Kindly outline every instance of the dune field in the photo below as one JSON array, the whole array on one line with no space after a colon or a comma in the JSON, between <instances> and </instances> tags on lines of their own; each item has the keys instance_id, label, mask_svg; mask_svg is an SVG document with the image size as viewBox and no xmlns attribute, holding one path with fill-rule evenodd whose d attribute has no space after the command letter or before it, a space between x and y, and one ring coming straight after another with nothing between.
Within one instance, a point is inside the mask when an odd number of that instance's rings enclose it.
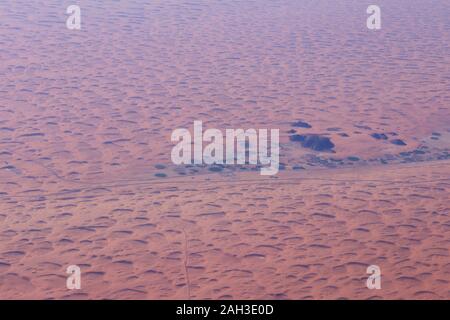
<instances>
[{"instance_id":1,"label":"dune field","mask_svg":"<svg viewBox=\"0 0 450 320\"><path fill-rule=\"evenodd\" d=\"M357 0L337 2L325 0L197 1L80 1L82 30L69 30L66 25L68 1L0 1L0 299L450 299L450 5L449 1L379 0L383 21L381 30L367 30L367 4ZM261 176L256 165L175 165L171 160L171 133L178 128L192 129L194 121L202 121L205 128L272 128L280 131L280 171L274 176ZM66 289L67 266L78 265L82 270L81 290ZM381 267L381 290L369 290L366 286L369 265Z\"/></svg>"}]
</instances>

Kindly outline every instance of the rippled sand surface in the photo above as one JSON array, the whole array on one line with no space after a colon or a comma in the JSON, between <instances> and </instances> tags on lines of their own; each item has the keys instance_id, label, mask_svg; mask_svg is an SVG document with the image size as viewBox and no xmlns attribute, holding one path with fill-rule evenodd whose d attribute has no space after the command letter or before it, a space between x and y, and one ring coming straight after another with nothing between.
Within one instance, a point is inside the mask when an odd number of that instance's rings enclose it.
<instances>
[{"instance_id":1,"label":"rippled sand surface","mask_svg":"<svg viewBox=\"0 0 450 320\"><path fill-rule=\"evenodd\" d=\"M344 299L450 299L450 46L450 3L440 0L434 2L397 0L377 1L382 9L382 30L372 32L366 28L366 5L358 1L216 1L81 1L82 30L68 30L65 26L67 4L59 1L1 1L0 56L0 298L67 299L71 298L174 299ZM231 166L212 173L209 166L177 167L170 161L171 132L179 127L192 128L193 120L201 120L206 128L280 128L282 169L276 177L262 177L249 166ZM332 141L334 148L320 151L303 146L295 136L318 135ZM82 270L82 290L66 290L67 265L79 265ZM378 264L382 271L382 290L366 289L366 267Z\"/></svg>"}]
</instances>

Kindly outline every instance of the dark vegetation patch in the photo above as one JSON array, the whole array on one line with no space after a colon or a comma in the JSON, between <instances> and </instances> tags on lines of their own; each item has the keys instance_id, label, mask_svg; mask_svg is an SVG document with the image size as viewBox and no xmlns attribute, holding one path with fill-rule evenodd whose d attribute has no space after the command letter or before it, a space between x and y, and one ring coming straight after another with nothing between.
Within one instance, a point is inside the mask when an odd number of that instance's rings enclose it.
<instances>
[{"instance_id":1,"label":"dark vegetation patch","mask_svg":"<svg viewBox=\"0 0 450 320\"><path fill-rule=\"evenodd\" d=\"M372 130L372 128L368 126L364 125L355 125L353 126L359 129L370 130Z\"/></svg>"},{"instance_id":2,"label":"dark vegetation patch","mask_svg":"<svg viewBox=\"0 0 450 320\"><path fill-rule=\"evenodd\" d=\"M216 165L212 165L214 166L210 166L208 169L209 171L214 172L219 172L223 171L224 167L222 166Z\"/></svg>"},{"instance_id":3,"label":"dark vegetation patch","mask_svg":"<svg viewBox=\"0 0 450 320\"><path fill-rule=\"evenodd\" d=\"M333 127L325 129L330 132L337 132L341 131L341 128L336 127Z\"/></svg>"},{"instance_id":4,"label":"dark vegetation patch","mask_svg":"<svg viewBox=\"0 0 450 320\"><path fill-rule=\"evenodd\" d=\"M160 178L164 178L167 177L167 174L163 173L156 173L155 176Z\"/></svg>"}]
</instances>

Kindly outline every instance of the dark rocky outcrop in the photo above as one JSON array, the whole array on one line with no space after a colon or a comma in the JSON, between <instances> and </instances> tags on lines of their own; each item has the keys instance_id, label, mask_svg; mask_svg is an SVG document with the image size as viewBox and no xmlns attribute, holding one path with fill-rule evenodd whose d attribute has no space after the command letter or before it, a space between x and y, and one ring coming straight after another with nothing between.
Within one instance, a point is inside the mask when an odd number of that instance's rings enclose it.
<instances>
[{"instance_id":1,"label":"dark rocky outcrop","mask_svg":"<svg viewBox=\"0 0 450 320\"><path fill-rule=\"evenodd\" d=\"M311 149L317 151L332 151L335 145L332 143L330 138L323 136L322 136L315 134L311 134L301 135L298 134L290 136L290 140L294 142L300 142L303 147Z\"/></svg>"},{"instance_id":2,"label":"dark rocky outcrop","mask_svg":"<svg viewBox=\"0 0 450 320\"><path fill-rule=\"evenodd\" d=\"M293 127L302 128L312 128L312 126L306 122L302 121L297 121L292 124Z\"/></svg>"},{"instance_id":3,"label":"dark rocky outcrop","mask_svg":"<svg viewBox=\"0 0 450 320\"><path fill-rule=\"evenodd\" d=\"M374 133L370 135L372 136L370 137L372 137L378 140L387 140L388 138L386 134L380 133Z\"/></svg>"},{"instance_id":4,"label":"dark rocky outcrop","mask_svg":"<svg viewBox=\"0 0 450 320\"><path fill-rule=\"evenodd\" d=\"M395 140L391 140L391 143L395 145L401 146L405 146L407 145L403 140L399 139L393 139Z\"/></svg>"}]
</instances>

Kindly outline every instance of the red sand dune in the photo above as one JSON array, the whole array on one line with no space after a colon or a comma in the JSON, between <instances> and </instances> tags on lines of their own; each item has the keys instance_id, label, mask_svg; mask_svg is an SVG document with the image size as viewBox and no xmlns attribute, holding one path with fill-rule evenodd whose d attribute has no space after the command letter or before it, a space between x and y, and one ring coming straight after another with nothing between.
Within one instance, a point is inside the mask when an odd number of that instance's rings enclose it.
<instances>
[{"instance_id":1,"label":"red sand dune","mask_svg":"<svg viewBox=\"0 0 450 320\"><path fill-rule=\"evenodd\" d=\"M417 0L381 0L383 28L375 32L366 29L366 4L353 0L336 3L329 1L166 1L82 2L82 30L67 30L65 8L59 1L15 1L0 4L2 25L0 31L0 299L171 299L338 299L450 299L450 100L448 2L443 0L435 1L432 6ZM221 173L211 173L208 167L176 167L170 162L171 132L180 127L191 128L195 119L212 128L279 128L281 133L281 171L276 177L264 178L246 166L226 168ZM335 148L322 152L304 147L291 136L313 134L331 139ZM382 290L366 289L366 267L373 264L382 267ZM82 290L66 289L68 265L80 265L82 272ZM300 120L309 126L295 125Z\"/></svg>"}]
</instances>

